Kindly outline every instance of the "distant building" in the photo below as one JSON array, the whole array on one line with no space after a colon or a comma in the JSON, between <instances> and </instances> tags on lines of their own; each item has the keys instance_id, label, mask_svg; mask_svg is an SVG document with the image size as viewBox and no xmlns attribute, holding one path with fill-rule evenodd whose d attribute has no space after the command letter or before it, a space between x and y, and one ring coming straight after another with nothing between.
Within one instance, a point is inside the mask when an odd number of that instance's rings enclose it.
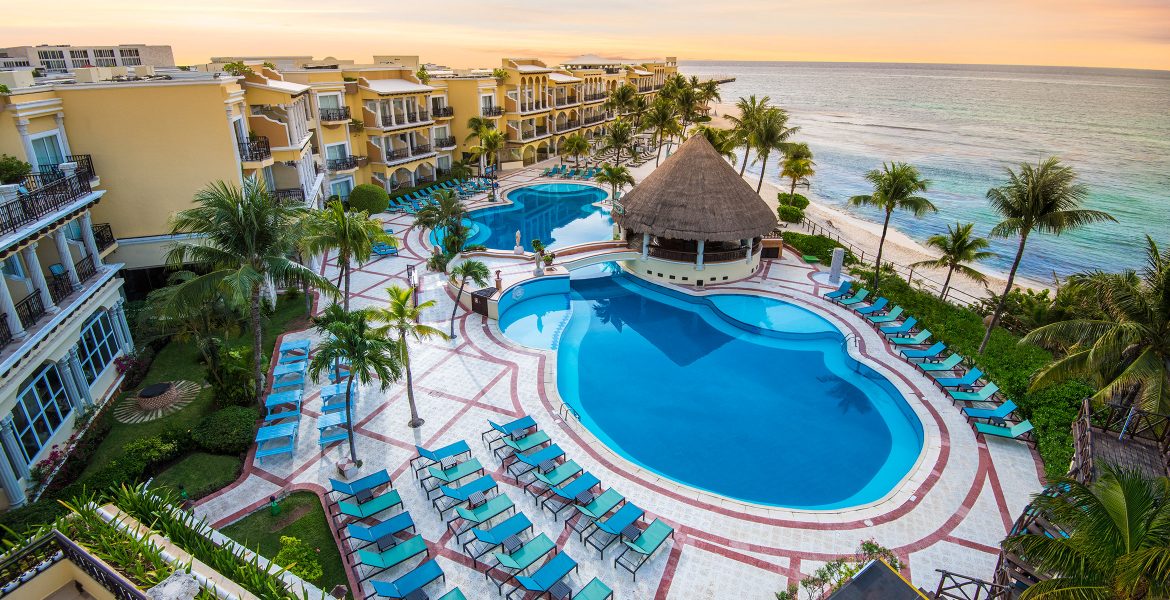
<instances>
[{"instance_id":1,"label":"distant building","mask_svg":"<svg viewBox=\"0 0 1170 600\"><path fill-rule=\"evenodd\" d=\"M176 66L171 45L122 44L114 46L83 46L61 45L18 46L0 49L0 68L9 69L32 68L41 69L48 73L60 73L71 72L75 69L91 67L131 67L140 66L171 67Z\"/></svg>"}]
</instances>

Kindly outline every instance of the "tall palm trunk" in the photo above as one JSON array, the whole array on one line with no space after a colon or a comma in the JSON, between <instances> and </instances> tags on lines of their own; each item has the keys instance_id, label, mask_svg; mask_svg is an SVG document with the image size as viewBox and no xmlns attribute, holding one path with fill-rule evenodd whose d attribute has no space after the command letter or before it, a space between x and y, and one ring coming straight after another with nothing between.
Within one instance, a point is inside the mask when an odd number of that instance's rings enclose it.
<instances>
[{"instance_id":1,"label":"tall palm trunk","mask_svg":"<svg viewBox=\"0 0 1170 600\"><path fill-rule=\"evenodd\" d=\"M656 168L658 165L659 167L663 144L663 130L659 128L658 137L658 147L656 157Z\"/></svg>"},{"instance_id":2,"label":"tall palm trunk","mask_svg":"<svg viewBox=\"0 0 1170 600\"><path fill-rule=\"evenodd\" d=\"M761 157L761 173L758 182L756 190L757 194L761 191L766 169L767 162L770 154L770 152L764 152Z\"/></svg>"},{"instance_id":3,"label":"tall palm trunk","mask_svg":"<svg viewBox=\"0 0 1170 600\"><path fill-rule=\"evenodd\" d=\"M744 146L744 157L739 173L742 178L746 170L746 164L747 164L750 152L750 145L746 144Z\"/></svg>"},{"instance_id":4,"label":"tall palm trunk","mask_svg":"<svg viewBox=\"0 0 1170 600\"><path fill-rule=\"evenodd\" d=\"M1005 289L998 302L991 321L986 328L985 334L978 348L977 353L981 355L984 351L989 341L992 331L999 321L1005 308L1008 295L1012 289L1017 270L1022 258L1025 248L1027 237L1030 232L1027 229L1021 232L1020 243L1008 277Z\"/></svg>"},{"instance_id":5,"label":"tall palm trunk","mask_svg":"<svg viewBox=\"0 0 1170 600\"><path fill-rule=\"evenodd\" d=\"M450 323L450 332L449 336L453 339L456 337L454 331L454 320L460 305L459 302L466 283L467 278L462 278L451 314Z\"/></svg>"},{"instance_id":6,"label":"tall palm trunk","mask_svg":"<svg viewBox=\"0 0 1170 600\"><path fill-rule=\"evenodd\" d=\"M358 460L356 452L353 429L352 400L353 376L352 371L347 379L346 396L346 405L345 407L346 413L348 441L350 452L350 459L356 463Z\"/></svg>"},{"instance_id":7,"label":"tall palm trunk","mask_svg":"<svg viewBox=\"0 0 1170 600\"><path fill-rule=\"evenodd\" d=\"M255 398L257 402L263 403L264 379L264 373L262 367L262 343L261 318L261 285L254 285L251 297L251 313L250 318L253 336L253 361L255 392Z\"/></svg>"},{"instance_id":8,"label":"tall palm trunk","mask_svg":"<svg viewBox=\"0 0 1170 600\"><path fill-rule=\"evenodd\" d=\"M790 189L790 198L794 197L795 192L795 188L797 183L797 181L796 177L792 177L792 181Z\"/></svg>"},{"instance_id":9,"label":"tall palm trunk","mask_svg":"<svg viewBox=\"0 0 1170 600\"><path fill-rule=\"evenodd\" d=\"M944 285L940 295L940 299L945 299L947 295L949 288L949 284L955 267L954 263L949 267L947 275L944 281Z\"/></svg>"},{"instance_id":10,"label":"tall palm trunk","mask_svg":"<svg viewBox=\"0 0 1170 600\"><path fill-rule=\"evenodd\" d=\"M892 215L892 209L888 209L883 222L883 227L879 242L879 245L876 257L874 278L873 283L873 291L876 295L879 286L881 263L884 247L884 242L886 238L888 230L888 225Z\"/></svg>"},{"instance_id":11,"label":"tall palm trunk","mask_svg":"<svg viewBox=\"0 0 1170 600\"><path fill-rule=\"evenodd\" d=\"M413 387L412 372L410 362L409 350L407 345L405 331L400 330L400 342L402 350L402 355L406 379L406 384L408 400L411 415L411 419L408 425L412 428L417 428L423 425L424 420L419 417L413 392Z\"/></svg>"},{"instance_id":12,"label":"tall palm trunk","mask_svg":"<svg viewBox=\"0 0 1170 600\"><path fill-rule=\"evenodd\" d=\"M343 308L347 311L349 310L350 302L350 281L351 277L350 266L350 261L347 259L343 260L343 256L339 255L339 261L344 261L343 262L342 269L344 279L343 284L344 289L343 294Z\"/></svg>"}]
</instances>

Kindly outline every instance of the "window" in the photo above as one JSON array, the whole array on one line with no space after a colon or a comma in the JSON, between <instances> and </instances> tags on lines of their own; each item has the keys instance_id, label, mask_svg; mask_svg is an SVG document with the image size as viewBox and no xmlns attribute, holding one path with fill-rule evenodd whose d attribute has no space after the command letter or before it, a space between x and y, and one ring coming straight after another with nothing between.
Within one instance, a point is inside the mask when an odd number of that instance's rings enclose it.
<instances>
[{"instance_id":1,"label":"window","mask_svg":"<svg viewBox=\"0 0 1170 600\"><path fill-rule=\"evenodd\" d=\"M323 94L318 96L318 106L323 109L332 109L341 108L340 99L342 98L337 94L329 94L327 95Z\"/></svg>"},{"instance_id":2,"label":"window","mask_svg":"<svg viewBox=\"0 0 1170 600\"><path fill-rule=\"evenodd\" d=\"M352 178L345 179L331 182L330 187L330 192L331 196L336 196L343 199L348 197L353 188L353 182Z\"/></svg>"},{"instance_id":3,"label":"window","mask_svg":"<svg viewBox=\"0 0 1170 600\"><path fill-rule=\"evenodd\" d=\"M114 357L119 351L118 343L114 330L114 326L109 316L104 312L99 312L82 330L78 346L79 359L86 381L92 384L105 369L111 364Z\"/></svg>"},{"instance_id":4,"label":"window","mask_svg":"<svg viewBox=\"0 0 1170 600\"><path fill-rule=\"evenodd\" d=\"M274 172L272 166L267 166L262 169L264 183L268 192L274 192L276 189Z\"/></svg>"},{"instance_id":5,"label":"window","mask_svg":"<svg viewBox=\"0 0 1170 600\"><path fill-rule=\"evenodd\" d=\"M142 65L138 49L119 49L119 53L122 59L123 65L132 66Z\"/></svg>"},{"instance_id":6,"label":"window","mask_svg":"<svg viewBox=\"0 0 1170 600\"><path fill-rule=\"evenodd\" d=\"M437 158L437 169L444 171L449 171L451 167L451 157L448 155L442 155Z\"/></svg>"},{"instance_id":7,"label":"window","mask_svg":"<svg viewBox=\"0 0 1170 600\"><path fill-rule=\"evenodd\" d=\"M349 153L347 145L344 143L337 144L326 146L326 159L343 159L348 157Z\"/></svg>"},{"instance_id":8,"label":"window","mask_svg":"<svg viewBox=\"0 0 1170 600\"><path fill-rule=\"evenodd\" d=\"M4 275L16 278L25 278L23 266L17 255L14 254L5 259L0 264L0 269Z\"/></svg>"},{"instance_id":9,"label":"window","mask_svg":"<svg viewBox=\"0 0 1170 600\"><path fill-rule=\"evenodd\" d=\"M38 166L56 165L64 162L64 155L62 151L57 132L53 132L31 139L31 143L36 161Z\"/></svg>"},{"instance_id":10,"label":"window","mask_svg":"<svg viewBox=\"0 0 1170 600\"><path fill-rule=\"evenodd\" d=\"M59 50L42 50L38 52L38 57L46 70L53 71L63 71L67 70L64 51Z\"/></svg>"},{"instance_id":11,"label":"window","mask_svg":"<svg viewBox=\"0 0 1170 600\"><path fill-rule=\"evenodd\" d=\"M112 49L95 49L94 52L96 66L101 67L113 67L117 65L114 50Z\"/></svg>"},{"instance_id":12,"label":"window","mask_svg":"<svg viewBox=\"0 0 1170 600\"><path fill-rule=\"evenodd\" d=\"M22 449L26 463L32 463L34 458L72 412L72 406L67 397L65 386L55 364L49 363L24 386L20 392L11 414L16 435Z\"/></svg>"},{"instance_id":13,"label":"window","mask_svg":"<svg viewBox=\"0 0 1170 600\"><path fill-rule=\"evenodd\" d=\"M90 66L89 56L87 50L70 50L69 54L70 54L71 63L73 68L81 68Z\"/></svg>"}]
</instances>

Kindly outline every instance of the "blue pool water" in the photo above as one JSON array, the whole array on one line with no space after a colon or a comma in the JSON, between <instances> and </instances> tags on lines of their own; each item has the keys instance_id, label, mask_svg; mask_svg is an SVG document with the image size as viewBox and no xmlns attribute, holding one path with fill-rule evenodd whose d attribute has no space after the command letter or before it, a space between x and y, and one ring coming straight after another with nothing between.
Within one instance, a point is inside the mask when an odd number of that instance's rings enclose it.
<instances>
[{"instance_id":1,"label":"blue pool water","mask_svg":"<svg viewBox=\"0 0 1170 600\"><path fill-rule=\"evenodd\" d=\"M588 185L565 183L554 183L526 186L513 190L506 195L511 204L474 211L468 216L477 229L469 238L468 244L481 244L493 249L512 250L515 245L515 234L518 229L521 233L521 242L525 249L531 251L531 239L538 238L553 249L591 241L611 240L613 235L613 221L608 210L593 205L607 197L607 191Z\"/></svg>"},{"instance_id":2,"label":"blue pool water","mask_svg":"<svg viewBox=\"0 0 1170 600\"><path fill-rule=\"evenodd\" d=\"M500 328L510 339L529 346L557 350L559 392L564 401L579 412L583 423L608 446L639 465L690 486L754 503L804 509L833 509L872 502L888 494L915 463L923 445L922 425L896 389L882 376L846 355L841 332L817 314L775 299L738 295L697 298L662 288L623 273L614 273L613 266L561 281L567 292L556 293L554 281L540 282L545 289L513 297L499 319Z\"/></svg>"}]
</instances>

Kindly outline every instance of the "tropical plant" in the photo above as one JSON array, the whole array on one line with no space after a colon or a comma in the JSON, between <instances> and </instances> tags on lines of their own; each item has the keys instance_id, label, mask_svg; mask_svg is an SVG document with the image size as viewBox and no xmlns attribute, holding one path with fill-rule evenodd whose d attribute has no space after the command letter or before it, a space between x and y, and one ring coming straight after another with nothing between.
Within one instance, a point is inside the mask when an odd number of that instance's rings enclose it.
<instances>
[{"instance_id":1,"label":"tropical plant","mask_svg":"<svg viewBox=\"0 0 1170 600\"><path fill-rule=\"evenodd\" d=\"M494 128L478 132L478 144L470 148L471 155L481 160L481 165L486 157L486 166L491 166L498 163L499 153L506 145L507 140L503 132ZM495 199L495 191L494 185L490 192L490 198ZM485 171L481 169L481 175Z\"/></svg>"},{"instance_id":2,"label":"tropical plant","mask_svg":"<svg viewBox=\"0 0 1170 600\"><path fill-rule=\"evenodd\" d=\"M405 373L407 394L411 417L408 425L412 428L419 428L425 422L419 415L414 397L408 338L417 341L433 338L448 339L439 329L420 323L423 312L435 305L434 301L430 300L422 302L415 306L413 300L413 290L394 285L386 288L389 301L387 308L374 309L372 316L374 320L385 323L385 327L380 329L378 335L387 336L396 334L399 354L399 363Z\"/></svg>"},{"instance_id":3,"label":"tropical plant","mask_svg":"<svg viewBox=\"0 0 1170 600\"><path fill-rule=\"evenodd\" d=\"M200 301L190 301L175 297L180 285L194 278L196 273L184 270L172 273L167 280L168 285L150 292L145 299L145 308L138 313L137 341L141 343L168 338L181 342L191 342L203 359L208 377L213 383L221 381L221 371L218 364L219 350L225 336L234 334L239 329L240 317L233 307L228 306L223 296L212 289L204 290L206 296Z\"/></svg>"},{"instance_id":4,"label":"tropical plant","mask_svg":"<svg viewBox=\"0 0 1170 600\"><path fill-rule=\"evenodd\" d=\"M622 118L618 118L611 125L602 140L602 151L614 150L616 152L615 159L616 164L621 165L622 153L628 150L632 157L635 152L635 146L636 140L633 128L629 122Z\"/></svg>"},{"instance_id":5,"label":"tropical plant","mask_svg":"<svg viewBox=\"0 0 1170 600\"><path fill-rule=\"evenodd\" d=\"M493 69L491 73L491 77L497 81L497 84L501 84L508 80L510 76L509 72L505 69L501 67L498 67Z\"/></svg>"},{"instance_id":6,"label":"tropical plant","mask_svg":"<svg viewBox=\"0 0 1170 600\"><path fill-rule=\"evenodd\" d=\"M219 454L239 455L244 453L253 442L257 421L261 414L254 408L239 406L227 406L209 414L199 421L191 430L191 438L198 447L208 452Z\"/></svg>"},{"instance_id":7,"label":"tropical plant","mask_svg":"<svg viewBox=\"0 0 1170 600\"><path fill-rule=\"evenodd\" d=\"M261 64L266 68L267 68L271 70L276 70L276 64L270 61L265 61Z\"/></svg>"},{"instance_id":8,"label":"tropical plant","mask_svg":"<svg viewBox=\"0 0 1170 600\"><path fill-rule=\"evenodd\" d=\"M369 217L367 213L347 211L340 201L332 201L324 210L311 213L308 217L299 245L307 255L327 254L331 249L336 251L339 270L338 283L342 290L342 305L347 311L349 307L351 274L354 263L359 267L370 260L374 244L381 243L397 247L397 239L384 231L381 223Z\"/></svg>"},{"instance_id":9,"label":"tropical plant","mask_svg":"<svg viewBox=\"0 0 1170 600\"><path fill-rule=\"evenodd\" d=\"M739 143L745 147L745 155L741 166L740 173L741 177L746 170L747 160L751 150L750 135L761 115L770 108L770 96L764 96L758 100L754 94L746 98L741 97L736 103L738 115L728 117Z\"/></svg>"},{"instance_id":10,"label":"tropical plant","mask_svg":"<svg viewBox=\"0 0 1170 600\"><path fill-rule=\"evenodd\" d=\"M382 186L373 184L359 184L351 190L345 202L349 211L363 211L370 215L378 214L386 211L389 205L389 195Z\"/></svg>"},{"instance_id":11,"label":"tropical plant","mask_svg":"<svg viewBox=\"0 0 1170 600\"><path fill-rule=\"evenodd\" d=\"M470 280L478 286L486 285L490 276L490 270L486 264L477 260L465 260L451 270L450 277L451 282L459 285L451 315L449 337L455 339L454 321L459 307L460 300L466 284Z\"/></svg>"},{"instance_id":12,"label":"tropical plant","mask_svg":"<svg viewBox=\"0 0 1170 600\"><path fill-rule=\"evenodd\" d=\"M923 266L948 270L939 298L946 298L953 273L957 272L978 283L986 283L986 277L979 271L966 265L966 263L976 262L993 257L994 253L986 250L989 246L988 239L972 235L973 223L961 224L957 222L948 226L948 233L934 235L927 239L925 246L939 249L941 256L936 259L920 261L913 264L914 267Z\"/></svg>"},{"instance_id":13,"label":"tropical plant","mask_svg":"<svg viewBox=\"0 0 1170 600\"><path fill-rule=\"evenodd\" d=\"M420 65L415 74L416 78L424 85L428 84L431 78L431 77L425 65Z\"/></svg>"},{"instance_id":14,"label":"tropical plant","mask_svg":"<svg viewBox=\"0 0 1170 600\"><path fill-rule=\"evenodd\" d=\"M1071 276L1068 288L1084 292L1104 313L1099 316L1090 315L1044 325L1025 336L1022 342L1061 347L1066 354L1035 375L1032 384L1033 389L1068 380L1089 380L1099 389L1093 399L1099 402L1121 403L1125 400L1136 399L1134 406L1150 412L1170 414L1170 251L1160 251L1154 240L1148 235L1146 265L1140 272L1129 270L1117 274L1095 271Z\"/></svg>"},{"instance_id":15,"label":"tropical plant","mask_svg":"<svg viewBox=\"0 0 1170 600\"><path fill-rule=\"evenodd\" d=\"M716 128L706 125L700 125L695 128L692 135L701 135L711 144L718 154L733 163L736 158L735 151L738 145L733 130Z\"/></svg>"},{"instance_id":16,"label":"tropical plant","mask_svg":"<svg viewBox=\"0 0 1170 600\"><path fill-rule=\"evenodd\" d=\"M709 110L712 101L720 101L722 100L717 81L710 79L700 83L696 88L699 100L704 108Z\"/></svg>"},{"instance_id":17,"label":"tropical plant","mask_svg":"<svg viewBox=\"0 0 1170 600\"><path fill-rule=\"evenodd\" d=\"M589 153L591 148L588 140L582 134L572 134L563 141L561 148L561 154L570 156L575 159L575 167L580 167L580 157Z\"/></svg>"},{"instance_id":18,"label":"tropical plant","mask_svg":"<svg viewBox=\"0 0 1170 600\"><path fill-rule=\"evenodd\" d=\"M628 109L627 115L632 124L637 127L640 127L641 121L644 114L650 107L645 96L639 95L635 96Z\"/></svg>"},{"instance_id":19,"label":"tropical plant","mask_svg":"<svg viewBox=\"0 0 1170 600\"><path fill-rule=\"evenodd\" d=\"M784 151L784 158L782 163L781 178L791 178L790 196L795 196L795 188L799 182L815 174L815 164L811 150L806 143L791 143Z\"/></svg>"},{"instance_id":20,"label":"tropical plant","mask_svg":"<svg viewBox=\"0 0 1170 600\"><path fill-rule=\"evenodd\" d=\"M801 223L804 219L804 211L801 209L791 205L781 205L777 207L778 218L783 221L790 223Z\"/></svg>"},{"instance_id":21,"label":"tropical plant","mask_svg":"<svg viewBox=\"0 0 1170 600\"><path fill-rule=\"evenodd\" d=\"M415 216L415 225L422 228L442 231L443 235L442 244L446 255L453 255L463 250L463 245L466 240L466 228L462 223L468 212L466 206L452 190L441 190L432 195L433 202L420 209Z\"/></svg>"},{"instance_id":22,"label":"tropical plant","mask_svg":"<svg viewBox=\"0 0 1170 600\"><path fill-rule=\"evenodd\" d=\"M659 165L664 142L667 135L672 135L680 130L680 126L676 117L673 105L669 98L659 97L642 117L641 127L654 132L654 136L657 146L655 166Z\"/></svg>"},{"instance_id":23,"label":"tropical plant","mask_svg":"<svg viewBox=\"0 0 1170 600\"><path fill-rule=\"evenodd\" d=\"M0 96L7 96L11 94L11 91L9 87L5 84L0 84Z\"/></svg>"},{"instance_id":24,"label":"tropical plant","mask_svg":"<svg viewBox=\"0 0 1170 600\"><path fill-rule=\"evenodd\" d=\"M338 365L348 365L345 393L346 427L351 459L360 466L354 441L352 403L354 381L367 386L376 378L382 391L401 378L403 369L401 341L388 338L380 329L371 326L371 312L364 310L348 311L336 304L332 304L313 320L316 327L323 335L309 364L309 373L316 380L322 372L332 369L339 369Z\"/></svg>"},{"instance_id":25,"label":"tropical plant","mask_svg":"<svg viewBox=\"0 0 1170 600\"><path fill-rule=\"evenodd\" d=\"M327 279L289 258L294 251L295 241L290 234L307 212L303 209L286 206L274 200L257 177L247 177L242 188L221 181L215 182L198 192L194 199L195 207L179 211L172 219L172 234L195 234L193 240L175 242L166 255L166 265L176 270L192 263L204 273L181 284L175 293L177 301L196 307L216 289L234 307L248 306L253 349L262 349L262 297L265 287L276 282L290 283L307 282L330 295L336 294L336 287ZM256 398L260 398L265 390L261 351L255 351L253 366Z\"/></svg>"},{"instance_id":26,"label":"tropical plant","mask_svg":"<svg viewBox=\"0 0 1170 600\"><path fill-rule=\"evenodd\" d=\"M32 172L31 164L11 155L4 154L0 154L0 184L8 185L19 184Z\"/></svg>"},{"instance_id":27,"label":"tropical plant","mask_svg":"<svg viewBox=\"0 0 1170 600\"><path fill-rule=\"evenodd\" d=\"M1099 478L1087 485L1069 477L1059 481L1052 488L1060 491L1035 495L1031 507L1065 532L1068 536L1026 533L1004 539L1003 548L1034 565L1037 572L1052 575L1023 591L1020 599L1080 600L1084 599L1133 600L1170 597L1170 479L1164 477L1148 478L1135 471L1121 470L1103 464Z\"/></svg>"},{"instance_id":28,"label":"tropical plant","mask_svg":"<svg viewBox=\"0 0 1170 600\"><path fill-rule=\"evenodd\" d=\"M448 175L455 180L462 180L471 176L472 172L470 166L464 161L453 161L449 169Z\"/></svg>"},{"instance_id":29,"label":"tropical plant","mask_svg":"<svg viewBox=\"0 0 1170 600\"><path fill-rule=\"evenodd\" d=\"M635 100L639 95L637 89L632 85L627 82L612 89L603 104L603 108L608 111L613 111L620 115L628 114L633 107Z\"/></svg>"},{"instance_id":30,"label":"tropical plant","mask_svg":"<svg viewBox=\"0 0 1170 600\"><path fill-rule=\"evenodd\" d=\"M1019 236L1018 248L1009 273L1004 293L986 328L978 353L982 354L994 329L1002 315L1007 294L1012 288L1030 234L1034 231L1057 235L1092 223L1116 220L1104 211L1082 209L1081 205L1088 198L1088 188L1076 181L1076 172L1070 167L1062 164L1057 157L1039 160L1036 166L1023 162L1017 171L1006 168L1007 181L1004 185L989 189L986 196L991 206L1004 219L990 231L996 237Z\"/></svg>"},{"instance_id":31,"label":"tropical plant","mask_svg":"<svg viewBox=\"0 0 1170 600\"><path fill-rule=\"evenodd\" d=\"M891 216L896 209L910 212L918 218L929 212L934 212L938 209L925 197L918 195L928 189L930 181L921 177L917 169L908 163L893 162L895 163L883 163L882 169L871 170L864 176L873 186L872 194L858 195L849 199L850 203L856 206L872 206L884 212L882 232L879 242L875 264L879 266L873 274L873 291L876 293L879 281L878 276L886 237Z\"/></svg>"},{"instance_id":32,"label":"tropical plant","mask_svg":"<svg viewBox=\"0 0 1170 600\"><path fill-rule=\"evenodd\" d=\"M621 188L635 185L635 180L628 168L621 166L616 166L608 163L604 163L599 171L594 175L594 179L603 184L609 185L611 188L610 200L615 203L618 201L618 194Z\"/></svg>"},{"instance_id":33,"label":"tropical plant","mask_svg":"<svg viewBox=\"0 0 1170 600\"><path fill-rule=\"evenodd\" d=\"M470 132L464 141L479 140L484 132L496 129L495 119L489 117L473 116L468 119L467 126ZM471 151L478 161L479 165L479 172L481 175L485 173L485 152L476 153L474 146Z\"/></svg>"},{"instance_id":34,"label":"tropical plant","mask_svg":"<svg viewBox=\"0 0 1170 600\"><path fill-rule=\"evenodd\" d=\"M312 546L296 537L288 536L279 536L280 550L273 559L276 564L286 567L289 571L306 581L315 582L323 576L323 569Z\"/></svg>"},{"instance_id":35,"label":"tropical plant","mask_svg":"<svg viewBox=\"0 0 1170 600\"><path fill-rule=\"evenodd\" d=\"M223 70L228 73L234 76L242 76L253 73L252 68L241 61L233 61L223 65Z\"/></svg>"},{"instance_id":36,"label":"tropical plant","mask_svg":"<svg viewBox=\"0 0 1170 600\"><path fill-rule=\"evenodd\" d=\"M680 121L680 139L685 137L688 124L694 122L698 112L700 101L699 96L695 89L688 85L688 86L680 88L673 94L672 99Z\"/></svg>"},{"instance_id":37,"label":"tropical plant","mask_svg":"<svg viewBox=\"0 0 1170 600\"><path fill-rule=\"evenodd\" d=\"M755 151L757 159L761 166L761 172L756 189L757 193L761 190L769 156L773 150L784 151L790 146L788 140L801 128L788 126L788 113L782 109L773 107L766 110L755 120L753 126L748 133L748 143L751 149Z\"/></svg>"}]
</instances>

